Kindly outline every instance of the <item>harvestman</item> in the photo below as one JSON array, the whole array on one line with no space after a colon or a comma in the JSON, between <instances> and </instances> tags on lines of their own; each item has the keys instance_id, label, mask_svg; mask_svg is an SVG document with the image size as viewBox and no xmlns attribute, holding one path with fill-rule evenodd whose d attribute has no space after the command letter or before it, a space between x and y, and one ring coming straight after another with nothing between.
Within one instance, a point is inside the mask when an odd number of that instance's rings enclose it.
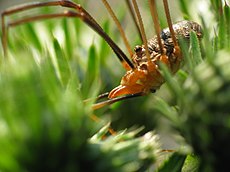
<instances>
[{"instance_id":1,"label":"harvestman","mask_svg":"<svg viewBox=\"0 0 230 172\"><path fill-rule=\"evenodd\" d=\"M97 100L108 97L108 100L97 103L93 105L93 109L98 109L106 105L122 100L139 96L147 95L151 92L155 92L164 83L164 79L160 72L159 63L164 63L172 74L176 73L180 67L180 64L183 59L178 41L179 37L181 37L188 40L190 36L191 31L195 32L198 38L202 38L202 30L200 25L192 21L182 21L175 24L172 24L167 0L163 0L164 8L169 29L168 28L161 30L156 9L156 5L155 0L149 0L150 9L153 20L156 36L149 40L146 39L144 28L140 12L136 0L132 0L132 3L128 0L126 2L137 27L143 43L143 45L139 45L134 48L134 51L132 51L128 42L125 34L118 20L110 6L107 0L102 0L112 18L115 22L129 53L129 58L119 47L104 31L92 16L80 5L68 0L55 0L57 1L41 2L37 2L25 4L7 9L2 14L2 43L5 57L7 57L7 36L8 28L33 21L51 18L68 17L73 17L78 18L88 25L104 39L112 49L116 55L126 71L126 73L122 78L119 86L118 86L111 91L98 96ZM63 12L48 14L43 14L20 19L6 24L5 19L6 16L33 8L45 7L43 6L60 6L68 8L68 10Z\"/></svg>"}]
</instances>

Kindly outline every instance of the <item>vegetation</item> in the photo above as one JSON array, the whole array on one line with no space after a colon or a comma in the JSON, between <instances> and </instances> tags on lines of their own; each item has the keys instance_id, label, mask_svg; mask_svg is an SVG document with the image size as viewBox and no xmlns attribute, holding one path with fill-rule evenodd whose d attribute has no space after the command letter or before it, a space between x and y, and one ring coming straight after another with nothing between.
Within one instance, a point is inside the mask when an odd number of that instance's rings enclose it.
<instances>
[{"instance_id":1,"label":"vegetation","mask_svg":"<svg viewBox=\"0 0 230 172\"><path fill-rule=\"evenodd\" d=\"M124 101L115 104L96 111L91 110L94 99L84 102L86 98L96 97L99 93L108 91L117 86L124 71L113 53L105 42L83 23L77 19L55 19L30 23L10 28L8 37L9 43L7 60L3 56L3 52L1 47L0 88L0 171L100 171L157 171L161 172L184 171L224 171L228 166L228 161L230 154L229 146L230 124L230 67L230 10L228 4L218 0L210 0L208 9L212 15L209 22L204 14L198 16L204 31L204 38L200 44L195 35L191 32L189 48L181 40L180 44L184 55L184 65L176 75L172 76L162 64L161 68L167 82L156 94ZM183 17L190 20L194 19L191 3L183 0L179 2ZM114 24L109 20L101 21L103 28L120 44L120 39L112 32ZM163 140L165 133L176 145L169 144ZM119 18L125 20L125 11L122 7L119 11ZM44 8L36 11L41 12L52 11L52 8ZM87 6L85 0L81 6ZM116 131L111 133L111 126ZM195 1L197 7L200 1ZM15 15L10 18L19 17Z\"/></svg>"}]
</instances>

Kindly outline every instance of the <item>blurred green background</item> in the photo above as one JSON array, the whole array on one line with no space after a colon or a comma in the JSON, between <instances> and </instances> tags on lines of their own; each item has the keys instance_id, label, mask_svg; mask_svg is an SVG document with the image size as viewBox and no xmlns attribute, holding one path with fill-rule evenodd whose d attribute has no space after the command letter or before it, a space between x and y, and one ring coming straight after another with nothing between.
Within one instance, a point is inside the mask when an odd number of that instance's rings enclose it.
<instances>
[{"instance_id":1,"label":"blurred green background","mask_svg":"<svg viewBox=\"0 0 230 172\"><path fill-rule=\"evenodd\" d=\"M193 152L200 158L187 157L189 164L195 164L195 170L199 169L197 161L201 161L200 171L215 171L224 169L229 153L228 145L229 127L229 58L229 6L217 0L205 1L185 1L170 1L170 10L173 22L187 19L196 21L202 25L205 35L200 46L195 37L191 35L190 48L182 44L185 61L180 71L173 78L167 70L163 70L167 82L156 93L143 97L123 101L93 112L91 108L93 101L84 104L83 100L96 96L101 93L109 91L118 85L122 76L125 72L115 55L105 42L91 29L78 19L57 19L35 22L11 28L8 35L9 44L8 51L8 59L4 60L1 45L0 93L1 147L0 168L5 171L144 171L153 169L153 164L157 164L165 158L160 150L167 149L176 151L182 149L183 156L173 154L171 165L181 164L175 171L182 168L185 156ZM113 21L108 14L101 1L82 1L78 2L89 11L119 46L127 53ZM110 2L126 32L132 47L141 43L124 1L111 1ZM138 3L140 7L148 39L154 35L154 31L147 1ZM59 6L34 10L27 13L13 15L6 20L8 21L19 19L25 16L63 10ZM158 13L162 27L167 27L163 9L162 2L158 2ZM114 136L109 134L107 123L111 123L112 128L117 132ZM97 122L91 120L92 115L98 116L101 120ZM167 164L160 169L166 171ZM172 153L165 153L166 157ZM155 136L156 132L161 137ZM3 6L1 1L1 11ZM137 129L143 127L141 131Z\"/></svg>"}]
</instances>

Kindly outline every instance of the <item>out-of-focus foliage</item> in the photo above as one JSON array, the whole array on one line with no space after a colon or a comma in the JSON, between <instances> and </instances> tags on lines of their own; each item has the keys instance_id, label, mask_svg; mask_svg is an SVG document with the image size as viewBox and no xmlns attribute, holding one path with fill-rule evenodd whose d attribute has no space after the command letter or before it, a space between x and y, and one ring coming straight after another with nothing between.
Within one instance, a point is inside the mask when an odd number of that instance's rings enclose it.
<instances>
[{"instance_id":1,"label":"out-of-focus foliage","mask_svg":"<svg viewBox=\"0 0 230 172\"><path fill-rule=\"evenodd\" d=\"M121 102L94 112L92 111L91 106L94 101L83 102L85 98L95 97L101 92L106 92L117 86L124 71L109 46L81 21L77 19L56 19L26 24L9 29L8 38L9 42L8 59L4 59L1 53L0 80L0 170L5 171L144 171L156 169L159 165L158 171L223 171L228 164L230 152L228 147L230 131L229 127L230 77L229 67L230 63L230 11L228 5L217 0L211 0L208 5L213 17L214 26L207 23L205 16L199 15L204 34L204 37L200 43L192 32L189 47L181 41L181 46L184 57L184 65L176 76L172 76L165 67L161 65L162 73L166 79L166 84L156 94ZM183 146L185 150L173 150L174 153L166 153L170 157L162 156L160 138L152 130L159 126L177 132L185 141ZM121 43L120 39L114 32L113 24L109 19L102 22L103 28L115 41ZM184 18L192 20L194 15L189 6L192 2L184 1L179 1ZM125 8L120 8L119 19L125 23ZM111 136L108 121L116 131ZM96 122L89 118L95 119L94 113L103 119ZM43 8L40 12L52 11L52 8ZM170 123L162 123L161 118L167 118ZM84 0L83 6L90 5ZM132 128L138 128L144 126L142 130ZM12 18L21 17L16 15Z\"/></svg>"}]
</instances>

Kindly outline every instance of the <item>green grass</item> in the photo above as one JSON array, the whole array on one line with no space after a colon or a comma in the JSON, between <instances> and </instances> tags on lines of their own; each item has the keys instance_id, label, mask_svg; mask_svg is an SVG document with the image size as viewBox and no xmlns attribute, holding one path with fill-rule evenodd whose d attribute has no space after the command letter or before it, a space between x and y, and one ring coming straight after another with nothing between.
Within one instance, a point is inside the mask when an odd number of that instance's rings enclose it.
<instances>
[{"instance_id":1,"label":"green grass","mask_svg":"<svg viewBox=\"0 0 230 172\"><path fill-rule=\"evenodd\" d=\"M152 171L159 166L158 171L207 171L220 171L228 166L229 152L229 143L228 138L230 133L229 114L230 91L229 87L230 69L230 45L229 41L230 35L230 16L229 7L217 0L211 0L208 8L214 17L210 23L215 23L215 28L209 24L205 15L198 15L204 31L204 37L200 45L194 34L190 35L190 46L188 47L182 42L181 46L184 57L184 65L176 75L172 76L165 67L161 66L162 72L167 82L162 87L156 94L120 102L97 111L92 111L91 106L94 100L84 103L85 99L95 97L101 93L109 91L117 85L124 71L112 51L104 41L81 21L76 19L56 19L26 24L10 29L9 38L8 59L4 59L1 48L0 85L0 171L124 171ZM191 3L186 1L179 1L182 14L184 18L194 20L193 14L198 12L190 8ZM114 24L109 18L101 21L102 27L123 47L122 43L118 36L114 34ZM169 138L175 136L183 139L172 139L177 143L176 147L166 147L159 133L166 132ZM124 17L124 8L116 10L121 19L129 21ZM109 124L118 132L113 135L108 134ZM94 113L102 119L98 123L90 118ZM175 149L175 153L159 152L163 149L171 149ZM52 8L45 8L40 11L52 10ZM198 6L199 2L195 0L194 4ZM86 1L82 5L88 7Z\"/></svg>"}]
</instances>

